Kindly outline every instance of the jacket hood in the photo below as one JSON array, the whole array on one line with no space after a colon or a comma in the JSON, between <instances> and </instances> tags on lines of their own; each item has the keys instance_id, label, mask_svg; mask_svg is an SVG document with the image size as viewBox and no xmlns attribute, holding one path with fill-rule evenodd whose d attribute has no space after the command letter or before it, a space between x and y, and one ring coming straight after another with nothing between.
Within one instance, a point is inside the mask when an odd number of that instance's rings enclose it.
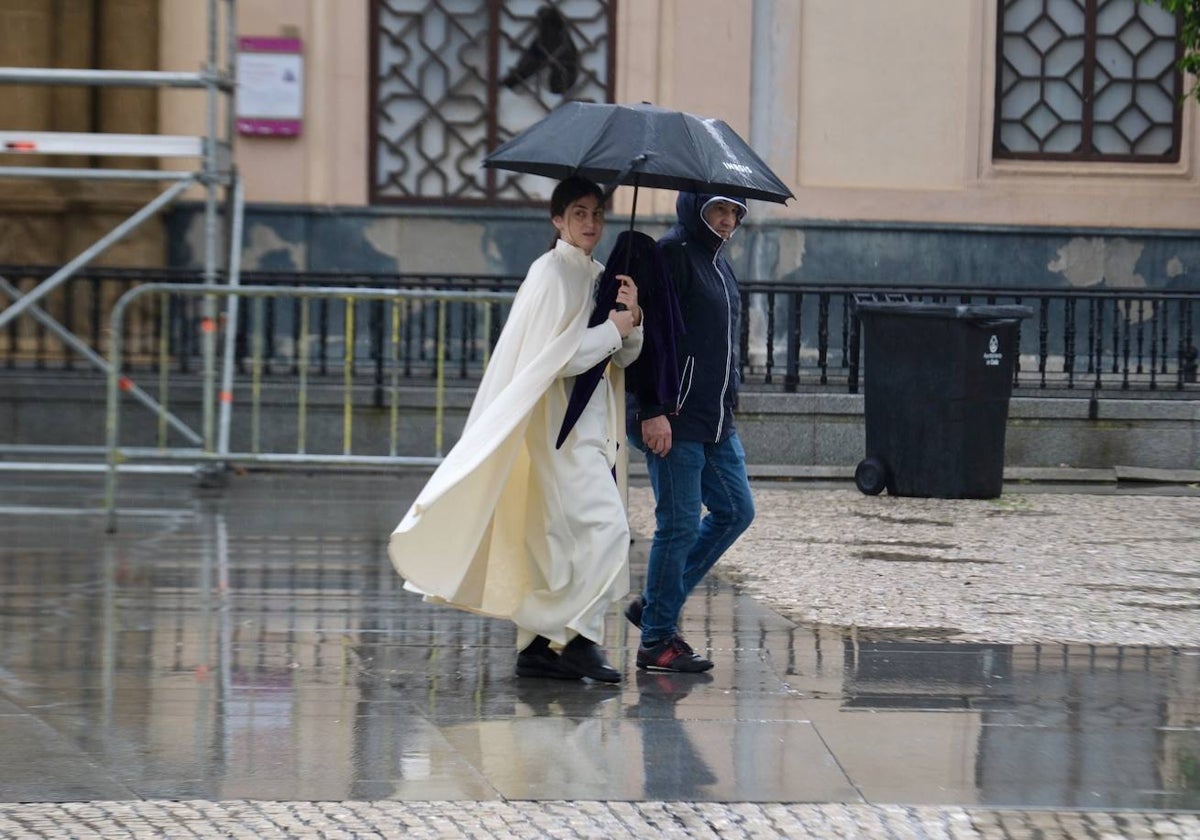
<instances>
[{"instance_id":1,"label":"jacket hood","mask_svg":"<svg viewBox=\"0 0 1200 840\"><path fill-rule=\"evenodd\" d=\"M722 245L722 239L708 224L703 217L703 212L709 203L718 200L730 202L738 207L738 219L739 227L747 212L747 207L741 199L715 194L708 194L680 192L677 198L676 209L679 224L686 230L690 238L701 242L714 251Z\"/></svg>"}]
</instances>

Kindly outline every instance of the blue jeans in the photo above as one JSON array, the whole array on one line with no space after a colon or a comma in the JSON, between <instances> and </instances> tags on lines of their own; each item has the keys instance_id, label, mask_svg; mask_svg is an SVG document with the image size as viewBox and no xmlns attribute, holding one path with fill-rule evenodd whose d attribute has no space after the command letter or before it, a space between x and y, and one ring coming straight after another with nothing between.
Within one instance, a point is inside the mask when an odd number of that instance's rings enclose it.
<instances>
[{"instance_id":1,"label":"blue jeans","mask_svg":"<svg viewBox=\"0 0 1200 840\"><path fill-rule=\"evenodd\" d=\"M687 597L716 562L753 521L755 510L745 468L745 453L736 432L719 444L675 440L666 457L660 457L646 449L640 434L640 424L630 423L629 443L644 452L656 503L656 530L652 542L645 585L643 590L642 643L648 646L676 634L679 617ZM702 506L708 510L702 517Z\"/></svg>"}]
</instances>

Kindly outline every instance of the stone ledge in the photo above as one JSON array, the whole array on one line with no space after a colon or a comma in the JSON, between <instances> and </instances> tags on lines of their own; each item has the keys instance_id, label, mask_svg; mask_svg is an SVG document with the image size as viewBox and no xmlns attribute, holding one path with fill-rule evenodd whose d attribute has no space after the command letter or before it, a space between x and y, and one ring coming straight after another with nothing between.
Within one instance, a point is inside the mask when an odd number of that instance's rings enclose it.
<instances>
[{"instance_id":1,"label":"stone ledge","mask_svg":"<svg viewBox=\"0 0 1200 840\"><path fill-rule=\"evenodd\" d=\"M1055 481L1159 481L1193 483L1192 471L1200 471L1200 399L1099 398L1097 416L1089 418L1089 398L1014 396L1009 407L1004 460L1010 469L1038 470L1031 474L1005 473L1010 480ZM775 394L744 392L737 425L756 478L767 480L849 481L864 452L863 395L832 393ZM0 444L90 445L102 443L105 409L104 382L96 375L0 375ZM400 387L399 433L401 455L431 455L437 420L435 390L428 385L412 381ZM332 381L309 384L308 451L341 452L344 425L342 385ZM262 451L293 452L299 432L294 381L267 384L262 391ZM356 383L352 393L354 450L357 454L382 454L388 452L392 423L388 393L382 406L372 406L373 387ZM153 414L126 398L122 417L123 441L130 445L150 445L158 438ZM467 384L447 388L444 405L445 447L456 441L474 393ZM198 429L201 389L195 378L171 388L170 407L185 422ZM252 432L248 387L243 382L234 389L233 434L240 441ZM1111 471L1119 466L1164 472L1129 472L1119 479ZM139 377L154 394L151 372Z\"/></svg>"},{"instance_id":2,"label":"stone ledge","mask_svg":"<svg viewBox=\"0 0 1200 840\"><path fill-rule=\"evenodd\" d=\"M1188 469L1161 469L1131 466L1116 466L1113 471L1118 482L1144 483L1183 484L1200 484L1200 470Z\"/></svg>"},{"instance_id":3,"label":"stone ledge","mask_svg":"<svg viewBox=\"0 0 1200 840\"><path fill-rule=\"evenodd\" d=\"M1112 469L1097 469L1062 467L1020 467L1006 466L1003 479L1014 482L1104 484L1114 484L1122 480L1157 481L1163 483L1191 483L1200 481L1200 471L1182 470L1155 470L1127 467ZM751 480L803 481L854 481L855 465L836 466L818 465L747 464L747 471ZM647 467L639 457L630 460L629 473L632 478L647 478ZM1132 474L1152 474L1154 478L1121 478L1121 472Z\"/></svg>"}]
</instances>

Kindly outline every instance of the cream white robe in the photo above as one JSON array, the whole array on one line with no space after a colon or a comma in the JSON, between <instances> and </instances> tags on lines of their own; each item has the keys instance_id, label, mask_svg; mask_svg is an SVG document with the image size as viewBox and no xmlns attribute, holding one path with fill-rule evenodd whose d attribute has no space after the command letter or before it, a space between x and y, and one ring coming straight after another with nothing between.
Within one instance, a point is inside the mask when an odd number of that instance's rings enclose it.
<instances>
[{"instance_id":1,"label":"cream white robe","mask_svg":"<svg viewBox=\"0 0 1200 840\"><path fill-rule=\"evenodd\" d=\"M427 599L516 622L520 648L538 634L564 645L575 633L602 642L605 611L629 591L627 516L612 470L623 471L625 457L617 457L617 441L624 438L622 369L640 354L643 330L636 328L624 341L610 322L587 328L601 265L561 239L552 250L535 261L522 284L477 393L462 434L390 537L389 556L408 587L424 593ZM609 356L611 363L561 450L554 448L574 377Z\"/></svg>"}]
</instances>

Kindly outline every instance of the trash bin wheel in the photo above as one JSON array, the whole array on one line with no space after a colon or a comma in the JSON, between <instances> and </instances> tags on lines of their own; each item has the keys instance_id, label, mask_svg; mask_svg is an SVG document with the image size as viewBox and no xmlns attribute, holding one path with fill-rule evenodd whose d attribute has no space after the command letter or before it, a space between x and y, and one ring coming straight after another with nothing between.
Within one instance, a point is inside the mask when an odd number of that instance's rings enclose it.
<instances>
[{"instance_id":1,"label":"trash bin wheel","mask_svg":"<svg viewBox=\"0 0 1200 840\"><path fill-rule=\"evenodd\" d=\"M881 493L888 484L887 467L881 459L876 457L868 457L859 463L855 472L855 484L862 493L873 496Z\"/></svg>"}]
</instances>

